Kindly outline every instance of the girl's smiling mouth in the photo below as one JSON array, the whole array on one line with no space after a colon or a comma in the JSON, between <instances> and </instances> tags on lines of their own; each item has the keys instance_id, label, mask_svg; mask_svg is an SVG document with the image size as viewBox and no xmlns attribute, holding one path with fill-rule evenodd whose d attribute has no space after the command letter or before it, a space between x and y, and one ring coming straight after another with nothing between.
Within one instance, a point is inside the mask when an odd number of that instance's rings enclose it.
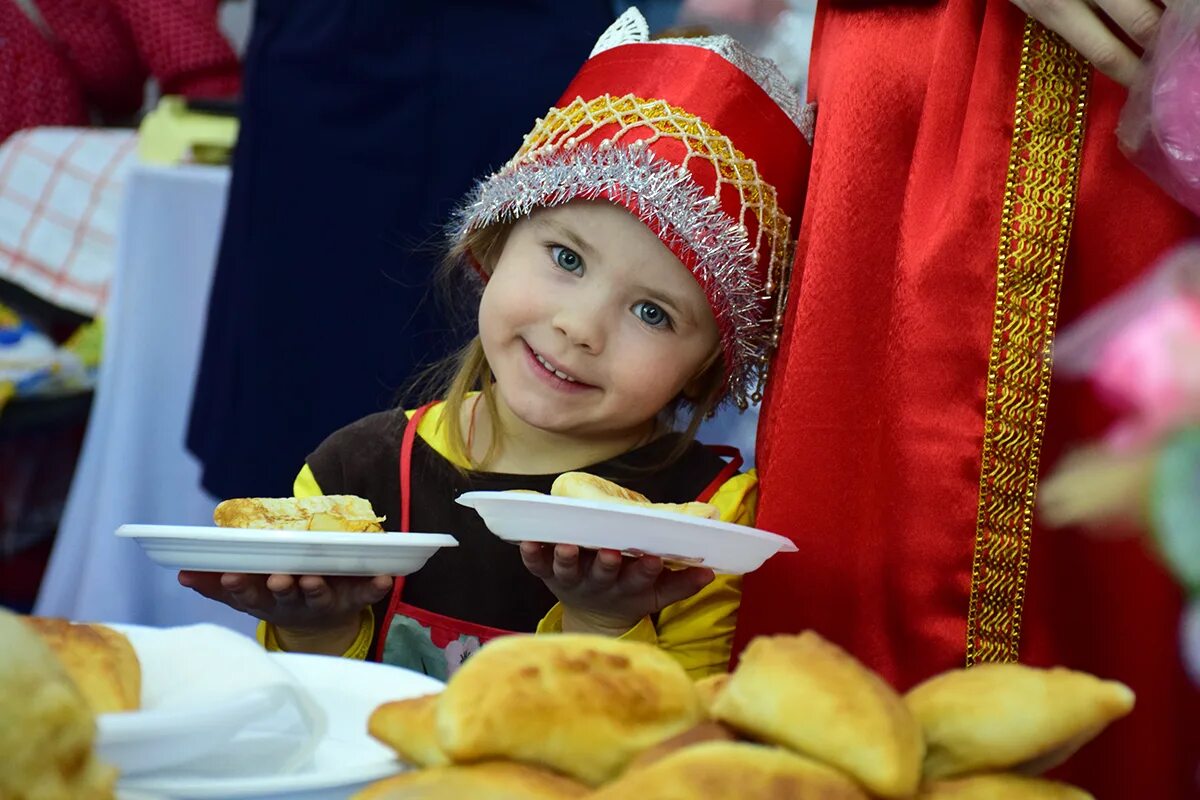
<instances>
[{"instance_id":1,"label":"girl's smiling mouth","mask_svg":"<svg viewBox=\"0 0 1200 800\"><path fill-rule=\"evenodd\" d=\"M526 342L524 344L529 358L536 370L545 379L549 380L557 388L575 390L597 388L590 384L586 383L563 370L536 351Z\"/></svg>"}]
</instances>

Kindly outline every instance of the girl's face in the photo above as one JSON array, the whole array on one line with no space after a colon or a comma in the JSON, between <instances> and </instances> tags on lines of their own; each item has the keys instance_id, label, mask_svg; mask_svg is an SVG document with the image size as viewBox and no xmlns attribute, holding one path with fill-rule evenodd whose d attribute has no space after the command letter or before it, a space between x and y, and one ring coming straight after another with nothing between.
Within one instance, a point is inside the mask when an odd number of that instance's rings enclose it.
<instances>
[{"instance_id":1,"label":"girl's face","mask_svg":"<svg viewBox=\"0 0 1200 800\"><path fill-rule=\"evenodd\" d=\"M479 315L480 338L502 403L522 422L544 431L587 438L628 437L645 428L707 365L719 346L718 329L704 292L689 271L645 225L620 206L601 201L576 201L560 207L540 210L518 222L510 232L483 294Z\"/></svg>"}]
</instances>

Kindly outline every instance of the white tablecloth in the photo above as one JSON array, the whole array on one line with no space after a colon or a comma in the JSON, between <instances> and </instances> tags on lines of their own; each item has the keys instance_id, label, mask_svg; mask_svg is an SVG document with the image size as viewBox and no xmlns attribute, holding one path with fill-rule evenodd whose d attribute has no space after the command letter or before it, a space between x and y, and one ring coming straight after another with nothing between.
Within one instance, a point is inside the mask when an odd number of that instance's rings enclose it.
<instances>
[{"instance_id":1,"label":"white tablecloth","mask_svg":"<svg viewBox=\"0 0 1200 800\"><path fill-rule=\"evenodd\" d=\"M155 167L137 165L127 181L117 240L117 262L109 304L103 360L87 434L50 563L35 609L38 614L151 625L176 625L210 621L248 633L254 620L178 586L175 573L152 563L134 542L114 537L115 528L125 523L210 524L215 501L200 488L200 467L183 445L224 211L228 169L207 167Z\"/></svg>"}]
</instances>

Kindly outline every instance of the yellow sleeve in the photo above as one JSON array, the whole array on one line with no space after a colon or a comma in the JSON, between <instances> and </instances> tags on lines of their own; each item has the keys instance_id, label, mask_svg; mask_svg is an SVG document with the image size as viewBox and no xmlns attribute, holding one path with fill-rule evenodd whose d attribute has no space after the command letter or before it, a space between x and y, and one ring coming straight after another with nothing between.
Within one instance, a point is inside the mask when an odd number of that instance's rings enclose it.
<instances>
[{"instance_id":1,"label":"yellow sleeve","mask_svg":"<svg viewBox=\"0 0 1200 800\"><path fill-rule=\"evenodd\" d=\"M676 659L694 679L723 672L728 669L741 594L741 576L717 575L713 582L692 597L669 606L660 613L657 627L647 617L619 638L655 644ZM754 470L726 481L710 501L720 509L722 521L746 525L754 525L757 506L757 477ZM557 603L538 625L537 634L562 632L562 606Z\"/></svg>"},{"instance_id":2,"label":"yellow sleeve","mask_svg":"<svg viewBox=\"0 0 1200 800\"><path fill-rule=\"evenodd\" d=\"M358 635L342 657L358 660L365 660L369 657L374 631L374 610L368 606L363 612ZM295 480L293 486L293 495L298 498L316 496L323 494L309 466L305 463ZM267 650L273 652L282 652L274 626L264 621L259 621L256 633L259 643Z\"/></svg>"},{"instance_id":3,"label":"yellow sleeve","mask_svg":"<svg viewBox=\"0 0 1200 800\"><path fill-rule=\"evenodd\" d=\"M319 496L323 494L308 464L305 463L294 481L293 488L293 496L299 498Z\"/></svg>"}]
</instances>

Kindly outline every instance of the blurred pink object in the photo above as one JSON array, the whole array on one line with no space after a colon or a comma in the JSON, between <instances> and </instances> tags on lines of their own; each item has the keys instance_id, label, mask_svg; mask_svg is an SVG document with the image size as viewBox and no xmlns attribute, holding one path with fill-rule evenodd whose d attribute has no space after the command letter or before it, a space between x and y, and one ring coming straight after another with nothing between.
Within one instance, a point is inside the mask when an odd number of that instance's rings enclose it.
<instances>
[{"instance_id":1,"label":"blurred pink object","mask_svg":"<svg viewBox=\"0 0 1200 800\"><path fill-rule=\"evenodd\" d=\"M1185 207L1200 216L1200 2L1183 2L1167 8L1163 15L1157 40L1144 59L1145 71L1133 88L1122 114L1117 133L1122 147L1131 160Z\"/></svg>"},{"instance_id":2,"label":"blurred pink object","mask_svg":"<svg viewBox=\"0 0 1200 800\"><path fill-rule=\"evenodd\" d=\"M1107 436L1108 444L1125 449L1148 443L1177 426L1200 421L1200 243L1189 243L1168 253L1145 277L1059 332L1054 341L1054 369L1058 376L1089 379L1123 417Z\"/></svg>"},{"instance_id":3,"label":"blurred pink object","mask_svg":"<svg viewBox=\"0 0 1200 800\"><path fill-rule=\"evenodd\" d=\"M718 20L728 23L755 24L768 24L787 8L787 0L685 0L679 14L681 21L703 20L708 21Z\"/></svg>"},{"instance_id":4,"label":"blurred pink object","mask_svg":"<svg viewBox=\"0 0 1200 800\"><path fill-rule=\"evenodd\" d=\"M1200 299L1189 295L1164 299L1127 324L1101 351L1092 374L1092 379L1098 391L1125 413L1121 422L1110 431L1108 441L1112 446L1123 449L1145 444L1181 425L1200 420Z\"/></svg>"}]
</instances>

